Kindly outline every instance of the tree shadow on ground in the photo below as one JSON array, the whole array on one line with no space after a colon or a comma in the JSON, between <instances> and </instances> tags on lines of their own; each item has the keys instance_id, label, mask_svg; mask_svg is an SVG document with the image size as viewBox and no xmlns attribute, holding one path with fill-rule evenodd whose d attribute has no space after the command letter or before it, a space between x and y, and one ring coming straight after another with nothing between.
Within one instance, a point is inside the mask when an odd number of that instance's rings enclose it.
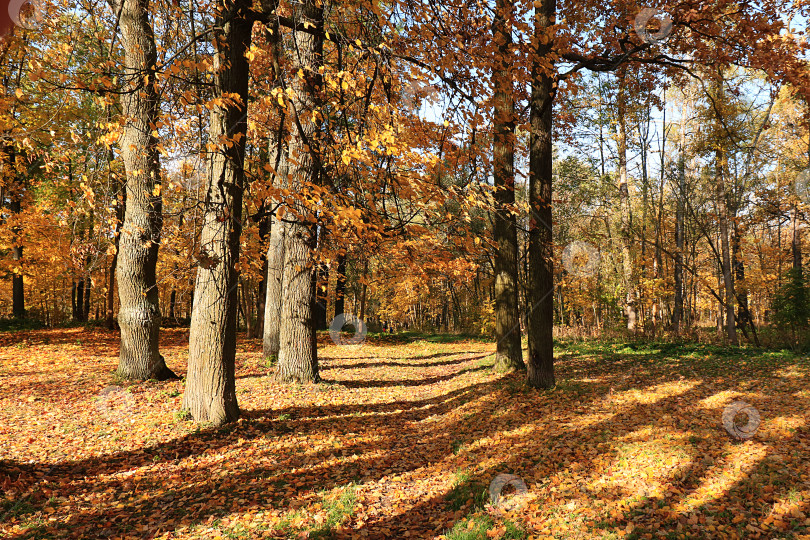
<instances>
[{"instance_id":1,"label":"tree shadow on ground","mask_svg":"<svg viewBox=\"0 0 810 540\"><path fill-rule=\"evenodd\" d=\"M140 449L61 463L0 461L0 480L5 488L30 493L27 504L44 519L27 530L10 534L9 538L75 537L129 535L146 538L210 522L233 512L252 512L301 508L318 500L317 491L357 483L364 514L348 525L368 538L431 537L442 533L460 518L447 503L452 484L444 478L460 469L469 470L474 479L486 485L497 473L510 472L524 477L532 490L543 490L551 477L587 471L589 477L599 477L606 461L616 461L635 436L664 422L674 432L701 432L686 460L670 473L668 483L679 490L668 497L649 496L599 527L616 530L630 522L652 523L665 517L659 502L677 502L694 493L713 470L702 441L718 441L717 425L702 425L716 410L697 405L717 394L760 381L764 372L730 380L714 374L714 367L691 366L644 356L592 358L570 355L559 360L560 387L543 393L525 388L522 373L444 390L439 384L479 373L488 366L463 369L437 378L390 381L348 388L377 388L417 381L416 387L437 384L437 395L428 398L396 399L372 403L318 403L245 411L244 419L224 429L201 431ZM764 477L777 473L786 481L774 491L774 501L802 483L789 473L774 471L763 457L752 470ZM800 397L794 392L777 392L758 404L764 412L790 409ZM757 487L742 480L714 499L719 506L729 494L752 492ZM799 430L786 448L800 456L807 445L807 429ZM754 508L750 518L762 521L773 506L769 502ZM66 498L71 504L67 512L48 502L51 497ZM679 534L679 518L664 522L663 531ZM655 398L644 401L636 392L655 392ZM718 523L733 522L733 516L718 515ZM670 388L668 384L685 380L690 386ZM698 514L709 514L709 504L699 507ZM592 496L608 496L593 489Z\"/></svg>"}]
</instances>

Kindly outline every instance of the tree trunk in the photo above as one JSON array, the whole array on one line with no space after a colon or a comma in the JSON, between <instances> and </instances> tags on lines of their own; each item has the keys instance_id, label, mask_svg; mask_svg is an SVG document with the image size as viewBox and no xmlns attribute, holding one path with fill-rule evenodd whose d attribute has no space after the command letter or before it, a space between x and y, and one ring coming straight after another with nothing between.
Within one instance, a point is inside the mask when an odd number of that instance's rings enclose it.
<instances>
[{"instance_id":1,"label":"tree trunk","mask_svg":"<svg viewBox=\"0 0 810 540\"><path fill-rule=\"evenodd\" d=\"M276 377L279 381L317 382L319 378L314 318L315 292L313 273L312 254L317 242L315 226L305 221L309 211L301 200L295 200L292 205L285 236L285 260L283 274L283 299L281 313L280 344ZM294 120L289 145L289 183L291 191L298 191L307 183L318 183L321 169L319 132L321 123L314 111L321 105L322 79L320 68L322 64L323 36L295 30L293 34L294 48L298 54L293 55L293 72L301 74L289 82L293 92L288 106L289 114ZM311 23L315 29L323 27L324 5L317 0L305 0L301 6L300 20L305 24Z\"/></svg>"},{"instance_id":2,"label":"tree trunk","mask_svg":"<svg viewBox=\"0 0 810 540\"><path fill-rule=\"evenodd\" d=\"M265 358L277 357L279 351L279 335L281 324L281 312L283 288L283 273L285 254L285 223L273 217L267 254L267 282L265 304L263 338L263 354Z\"/></svg>"},{"instance_id":3,"label":"tree trunk","mask_svg":"<svg viewBox=\"0 0 810 540\"><path fill-rule=\"evenodd\" d=\"M115 250L110 265L108 275L108 286L106 298L106 310L105 325L107 329L112 330L115 328L114 306L115 296L115 280L118 256L119 235L117 229L114 242ZM115 228L118 229L119 225L118 223Z\"/></svg>"},{"instance_id":4,"label":"tree trunk","mask_svg":"<svg viewBox=\"0 0 810 540\"><path fill-rule=\"evenodd\" d=\"M86 320L84 314L84 301L85 283L83 278L74 285L75 294L74 309L74 314L73 318L75 322L83 322Z\"/></svg>"},{"instance_id":5,"label":"tree trunk","mask_svg":"<svg viewBox=\"0 0 810 540\"><path fill-rule=\"evenodd\" d=\"M367 277L369 265L369 261L367 257L364 262L363 279L362 285L361 300L360 308L359 313L359 318L365 325L365 319L367 299Z\"/></svg>"},{"instance_id":6,"label":"tree trunk","mask_svg":"<svg viewBox=\"0 0 810 540\"><path fill-rule=\"evenodd\" d=\"M254 335L250 336L252 338L262 338L264 330L264 319L267 283L268 269L267 252L261 254L262 266L262 278L258 286L255 309L257 320ZM258 229L260 239L264 242L269 237L271 222L271 217L267 215L261 218Z\"/></svg>"},{"instance_id":7,"label":"tree trunk","mask_svg":"<svg viewBox=\"0 0 810 540\"><path fill-rule=\"evenodd\" d=\"M85 322L89 321L90 311L90 298L92 279L89 274L85 279L84 299L82 320Z\"/></svg>"},{"instance_id":8,"label":"tree trunk","mask_svg":"<svg viewBox=\"0 0 810 540\"><path fill-rule=\"evenodd\" d=\"M235 392L235 362L238 301L238 276L236 268L239 257L243 193L245 185L244 157L246 144L249 67L245 54L250 45L253 24L249 14L251 3L247 0L222 1L218 5L214 38L216 45L213 62L215 95L226 101L211 108L209 141L217 147L210 155L200 243L200 259L196 281L189 342L189 368L183 404L196 421L220 425L237 420L240 413Z\"/></svg>"},{"instance_id":9,"label":"tree trunk","mask_svg":"<svg viewBox=\"0 0 810 540\"><path fill-rule=\"evenodd\" d=\"M110 182L115 199L115 222L113 232L114 251L107 278L108 282L106 297L105 327L112 331L115 327L115 319L114 315L115 299L115 282L121 233L121 229L124 220L126 203L126 191L125 186L121 184L117 175L112 172L114 157L112 149L109 149L107 154ZM108 107L107 114L108 121L113 122ZM119 200L119 190L121 191Z\"/></svg>"},{"instance_id":10,"label":"tree trunk","mask_svg":"<svg viewBox=\"0 0 810 540\"><path fill-rule=\"evenodd\" d=\"M170 295L169 302L169 320L173 322L176 318L176 296L177 292L175 288L172 288Z\"/></svg>"},{"instance_id":11,"label":"tree trunk","mask_svg":"<svg viewBox=\"0 0 810 540\"><path fill-rule=\"evenodd\" d=\"M5 204L5 199L9 199L8 209L11 215L18 215L22 209L23 188L17 168L17 152L13 146L6 144L3 149L3 157L11 177L6 179L6 184L0 187L0 204ZM17 263L12 270L12 313L14 318L21 319L25 317L24 281L22 267L23 248L20 236L22 230L19 225L14 225L11 229L12 237L11 256Z\"/></svg>"},{"instance_id":12,"label":"tree trunk","mask_svg":"<svg viewBox=\"0 0 810 540\"><path fill-rule=\"evenodd\" d=\"M748 338L745 328L746 324L750 327L755 345L760 346L755 323L749 309L749 300L748 289L745 280L745 265L744 256L742 252L740 233L735 221L732 230L732 263L735 274L735 290L737 290L738 308L738 314L737 318L740 322L741 328ZM796 238L796 229L794 228L794 242ZM795 228L795 214L794 216L794 226ZM801 252L799 247L799 258Z\"/></svg>"},{"instance_id":13,"label":"tree trunk","mask_svg":"<svg viewBox=\"0 0 810 540\"><path fill-rule=\"evenodd\" d=\"M25 316L24 284L22 270L20 267L20 271L12 273L12 309L13 317L22 320ZM15 243L12 247L11 253L13 261L21 262L23 255L23 247Z\"/></svg>"},{"instance_id":14,"label":"tree trunk","mask_svg":"<svg viewBox=\"0 0 810 540\"><path fill-rule=\"evenodd\" d=\"M724 152L718 148L716 155L716 193L718 209L719 227L722 256L722 273L725 292L725 319L727 336L730 344L736 346L738 342L736 331L735 297L734 278L731 262L728 220L729 222L728 206L724 175Z\"/></svg>"},{"instance_id":15,"label":"tree trunk","mask_svg":"<svg viewBox=\"0 0 810 540\"><path fill-rule=\"evenodd\" d=\"M252 337L254 330L255 318L254 320L253 308L252 295L249 290L249 282L240 278L239 281L239 285L241 301L239 305L242 316L245 323L245 331L248 338Z\"/></svg>"},{"instance_id":16,"label":"tree trunk","mask_svg":"<svg viewBox=\"0 0 810 540\"><path fill-rule=\"evenodd\" d=\"M314 242L312 227L304 222L297 220L288 224L285 240L285 263L283 275L283 297L281 313L280 343L276 376L278 380L286 382L317 382L319 378L313 308L315 300L315 292L311 259ZM306 159L299 158L301 165L305 165ZM299 168L295 166L290 169Z\"/></svg>"},{"instance_id":17,"label":"tree trunk","mask_svg":"<svg viewBox=\"0 0 810 540\"><path fill-rule=\"evenodd\" d=\"M314 324L316 330L326 330L328 327L327 315L328 287L328 269L325 264L319 263L313 275L314 285L316 289L315 296L315 303L313 307L314 315Z\"/></svg>"},{"instance_id":18,"label":"tree trunk","mask_svg":"<svg viewBox=\"0 0 810 540\"><path fill-rule=\"evenodd\" d=\"M801 236L801 229L799 226L799 213L798 209L794 204L792 223L792 241L791 245L792 251L792 267L796 272L796 273L800 280L802 276L802 259Z\"/></svg>"},{"instance_id":19,"label":"tree trunk","mask_svg":"<svg viewBox=\"0 0 810 540\"><path fill-rule=\"evenodd\" d=\"M270 235L266 257L267 270L265 291L263 337L263 354L265 358L277 358L280 345L281 312L283 289L283 272L285 256L286 223L278 216L278 208L270 221ZM285 111L279 106L277 110L279 117L279 125L274 138L271 142L270 152L273 172L272 185L277 188L286 187L288 172L287 151L285 145ZM281 38L278 22L275 21L267 37L270 43L273 61L273 70L277 88L281 86Z\"/></svg>"},{"instance_id":20,"label":"tree trunk","mask_svg":"<svg viewBox=\"0 0 810 540\"><path fill-rule=\"evenodd\" d=\"M541 63L553 48L553 40L542 38L553 23L556 9L556 0L541 0L540 6L535 8L535 57L532 64L532 82L530 106L529 204L532 214L529 227L528 250L529 265L528 328L529 354L527 381L530 386L538 388L552 388L555 384L553 345L554 291L552 218L552 182L553 178L552 125L553 120L554 80L548 68Z\"/></svg>"},{"instance_id":21,"label":"tree trunk","mask_svg":"<svg viewBox=\"0 0 810 540\"><path fill-rule=\"evenodd\" d=\"M684 277L683 269L684 259L683 255L684 245L684 216L685 210L684 206L686 186L685 175L685 158L684 153L683 139L682 137L681 152L678 164L678 191L676 195L676 212L675 239L676 247L674 257L674 304L672 322L673 330L676 335L680 334L684 310Z\"/></svg>"},{"instance_id":22,"label":"tree trunk","mask_svg":"<svg viewBox=\"0 0 810 540\"><path fill-rule=\"evenodd\" d=\"M496 54L493 64L494 105L493 116L493 172L495 208L493 214L493 232L496 249L494 256L495 278L495 328L496 350L495 369L501 371L525 369L521 344L521 334L518 304L518 251L516 219L513 208L515 199L514 188L515 125L514 92L512 81L512 26L514 14L511 0L497 0L492 28Z\"/></svg>"},{"instance_id":23,"label":"tree trunk","mask_svg":"<svg viewBox=\"0 0 810 540\"><path fill-rule=\"evenodd\" d=\"M21 231L19 227L15 226L12 230L14 237L14 242L11 249L12 259L20 265L12 275L12 309L13 317L19 319L24 319L25 313L24 280L22 270L23 247L19 235ZM11 193L12 200L10 204L10 211L18 215L21 211L21 201L22 193ZM14 181L16 189L20 189L19 183Z\"/></svg>"},{"instance_id":24,"label":"tree trunk","mask_svg":"<svg viewBox=\"0 0 810 540\"><path fill-rule=\"evenodd\" d=\"M346 278L347 258L345 254L340 254L338 258L336 282L334 302L334 307L333 318L345 313L345 300Z\"/></svg>"},{"instance_id":25,"label":"tree trunk","mask_svg":"<svg viewBox=\"0 0 810 540\"><path fill-rule=\"evenodd\" d=\"M626 89L626 78L625 67L620 67L618 74L619 84L617 100L617 120L618 124L617 145L619 165L619 187L621 214L621 234L619 235L622 254L624 283L626 291L625 303L626 305L627 329L635 333L637 322L637 310L636 293L633 278L633 264L630 246L632 238L631 232L630 215L631 208L628 182L627 159L627 143L626 126L627 122Z\"/></svg>"},{"instance_id":26,"label":"tree trunk","mask_svg":"<svg viewBox=\"0 0 810 540\"><path fill-rule=\"evenodd\" d=\"M153 134L160 112L155 79L156 50L153 32L148 19L149 0L109 0L115 12L120 12L120 24L125 55L126 92L121 97L123 117L126 121L120 141L120 146L127 176L126 189L127 202L121 234L116 272L120 302L118 320L121 331L121 346L117 374L124 379L168 379L176 375L166 367L163 357L159 354L158 343L161 318L156 280L156 269L162 224L162 202L159 193L161 174L156 138Z\"/></svg>"}]
</instances>

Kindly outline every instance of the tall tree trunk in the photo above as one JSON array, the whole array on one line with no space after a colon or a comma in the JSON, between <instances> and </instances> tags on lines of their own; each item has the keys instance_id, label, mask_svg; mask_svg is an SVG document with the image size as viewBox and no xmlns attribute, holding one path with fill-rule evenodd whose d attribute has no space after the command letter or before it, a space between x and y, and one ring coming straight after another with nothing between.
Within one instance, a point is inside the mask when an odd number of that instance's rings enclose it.
<instances>
[{"instance_id":1,"label":"tall tree trunk","mask_svg":"<svg viewBox=\"0 0 810 540\"><path fill-rule=\"evenodd\" d=\"M750 327L755 345L760 346L755 323L749 309L749 297L747 285L745 279L745 263L742 251L740 233L735 220L732 230L732 263L735 274L735 290L737 291L738 307L738 319L744 334L746 324Z\"/></svg>"},{"instance_id":2,"label":"tall tree trunk","mask_svg":"<svg viewBox=\"0 0 810 540\"><path fill-rule=\"evenodd\" d=\"M277 358L280 345L281 312L283 295L283 273L285 254L286 223L279 217L278 208L271 217L268 247L266 258L266 286L265 291L263 337L263 354L265 358ZM272 185L279 189L287 186L288 167L284 125L286 114L280 105L277 109L279 116L279 124L275 136L271 141L269 151L273 173L272 178ZM277 20L273 19L272 26L267 35L271 48L275 87L281 87L281 39L280 30Z\"/></svg>"},{"instance_id":3,"label":"tall tree trunk","mask_svg":"<svg viewBox=\"0 0 810 540\"><path fill-rule=\"evenodd\" d=\"M83 314L82 318L83 322L87 322L89 320L90 312L90 297L92 281L89 271L85 279L84 298L83 310Z\"/></svg>"},{"instance_id":4,"label":"tall tree trunk","mask_svg":"<svg viewBox=\"0 0 810 540\"><path fill-rule=\"evenodd\" d=\"M553 319L554 315L553 280L552 189L553 172L552 129L553 115L554 79L544 61L553 47L553 40L546 35L554 20L556 9L556 0L541 0L540 5L535 8L535 33L533 44L536 49L532 64L532 84L530 102L529 206L532 212L529 228L528 248L529 268L529 321L528 330L529 352L527 379L529 385L539 388L552 388L555 384L553 345Z\"/></svg>"},{"instance_id":5,"label":"tall tree trunk","mask_svg":"<svg viewBox=\"0 0 810 540\"><path fill-rule=\"evenodd\" d=\"M122 190L122 200L118 201L118 196L116 193L116 206L115 210L116 216L116 221L114 227L114 251L108 274L108 286L106 298L106 319L105 324L108 330L113 330L115 327L115 316L114 318L116 274L120 244L121 230L124 217L126 201L126 191L124 187Z\"/></svg>"},{"instance_id":6,"label":"tall tree trunk","mask_svg":"<svg viewBox=\"0 0 810 540\"><path fill-rule=\"evenodd\" d=\"M249 15L250 0L221 0L216 12L215 49L213 66L215 95L226 101L211 108L209 141L217 146L210 156L200 243L200 263L197 273L189 343L189 367L183 405L197 422L208 422L219 425L236 420L240 413L235 392L235 362L238 301L238 277L236 266L238 262L242 224L242 203L245 180L244 162L246 142L249 65L245 56L252 38L252 20Z\"/></svg>"},{"instance_id":7,"label":"tall tree trunk","mask_svg":"<svg viewBox=\"0 0 810 540\"><path fill-rule=\"evenodd\" d=\"M19 236L21 232L20 227L16 226L12 228L14 240L11 250L12 259L18 263L19 267L15 269L12 275L12 313L14 318L21 319L25 318L25 309L24 280L22 270L23 247ZM10 193L11 201L9 207L10 212L18 215L21 211L21 200L22 196L20 183L15 179L13 182L14 189L18 193ZM15 170L13 161L11 169Z\"/></svg>"},{"instance_id":8,"label":"tall tree trunk","mask_svg":"<svg viewBox=\"0 0 810 540\"><path fill-rule=\"evenodd\" d=\"M726 306L726 331L730 345L738 345L736 330L735 297L734 286L734 277L731 264L728 219L728 208L722 162L722 152L718 152L717 158L721 160L718 168L716 181L719 216L720 237L722 254L723 280L725 290Z\"/></svg>"},{"instance_id":9,"label":"tall tree trunk","mask_svg":"<svg viewBox=\"0 0 810 540\"><path fill-rule=\"evenodd\" d=\"M367 256L364 262L364 266L362 278L361 299L359 314L359 318L365 325L365 320L367 297L367 277L369 265L369 260Z\"/></svg>"},{"instance_id":10,"label":"tall tree trunk","mask_svg":"<svg viewBox=\"0 0 810 540\"><path fill-rule=\"evenodd\" d=\"M90 301L92 281L92 269L93 261L92 256L88 255L85 261L85 270L86 274L84 280L84 293L82 309L82 321L85 322L89 321L90 317ZM89 220L87 237L89 241L93 238L94 222L94 214L91 209L88 218Z\"/></svg>"},{"instance_id":11,"label":"tall tree trunk","mask_svg":"<svg viewBox=\"0 0 810 540\"><path fill-rule=\"evenodd\" d=\"M170 321L174 321L176 318L176 298L177 292L175 288L173 287L170 294L169 303L169 317Z\"/></svg>"},{"instance_id":12,"label":"tall tree trunk","mask_svg":"<svg viewBox=\"0 0 810 540\"><path fill-rule=\"evenodd\" d=\"M0 205L6 205L5 200L9 200L8 207L10 214L17 215L21 212L22 206L23 188L17 168L17 151L13 145L5 144L2 150L3 169L6 173L0 186ZM16 223L11 229L12 237L11 255L13 260L18 263L12 268L12 313L14 318L21 319L25 317L24 283L22 269L23 248L20 236L23 229Z\"/></svg>"},{"instance_id":13,"label":"tall tree trunk","mask_svg":"<svg viewBox=\"0 0 810 540\"><path fill-rule=\"evenodd\" d=\"M327 313L328 291L328 268L325 263L319 262L315 267L313 274L313 287L315 287L315 298L313 308L313 322L315 330L325 330L328 328ZM324 244L326 235L326 229L322 227L316 227L317 235L317 243L322 249Z\"/></svg>"},{"instance_id":14,"label":"tall tree trunk","mask_svg":"<svg viewBox=\"0 0 810 540\"><path fill-rule=\"evenodd\" d=\"M636 303L638 315L645 332L647 332L646 322L648 318L645 295L645 285L648 276L647 257L647 215L649 199L648 153L651 104L648 97L642 108L643 121L639 119L638 126L641 165L642 209L640 238L641 260L639 267L639 281L636 287ZM652 332L655 332L655 322L653 319ZM655 303L653 298L651 305Z\"/></svg>"},{"instance_id":15,"label":"tall tree trunk","mask_svg":"<svg viewBox=\"0 0 810 540\"><path fill-rule=\"evenodd\" d=\"M315 303L313 307L314 319L314 325L316 330L324 330L328 328L327 314L328 290L328 269L324 263L319 263L313 273L313 277L314 281L313 285L316 289L315 296Z\"/></svg>"},{"instance_id":16,"label":"tall tree trunk","mask_svg":"<svg viewBox=\"0 0 810 540\"><path fill-rule=\"evenodd\" d=\"M315 226L306 221L308 210L302 201L294 201L292 205L285 236L285 260L283 274L283 298L281 314L280 344L276 377L280 381L317 382L319 378L314 318L315 290L313 279L312 253L317 241ZM294 121L289 144L289 184L292 191L300 190L306 183L317 183L320 176L320 123L315 112L321 103L322 79L320 72L323 50L323 36L297 30L293 32L294 50L292 72L301 74L289 82L293 91L289 104L289 114ZM303 24L312 24L314 28L322 28L324 9L320 0L305 0L300 8L300 19Z\"/></svg>"},{"instance_id":17,"label":"tall tree trunk","mask_svg":"<svg viewBox=\"0 0 810 540\"><path fill-rule=\"evenodd\" d=\"M114 153L110 147L107 152L107 162L110 184L113 190L115 215L115 221L113 229L113 236L114 250L107 278L108 283L106 292L105 321L106 329L113 330L115 327L114 309L115 305L115 280L119 249L121 228L124 220L126 201L126 191L125 186L120 181L118 175L113 172ZM112 122L110 108L108 105L106 114L109 122Z\"/></svg>"},{"instance_id":18,"label":"tall tree trunk","mask_svg":"<svg viewBox=\"0 0 810 540\"><path fill-rule=\"evenodd\" d=\"M722 276L725 293L725 323L727 337L730 345L738 345L738 340L736 330L735 295L733 270L731 264L729 224L729 204L725 177L726 165L725 161L726 157L725 151L721 144L724 133L720 118L716 118L715 127L715 178L721 253ZM722 74L718 74L714 86L715 94L714 99L720 108L724 104ZM714 111L719 115L721 111Z\"/></svg>"},{"instance_id":19,"label":"tall tree trunk","mask_svg":"<svg viewBox=\"0 0 810 540\"><path fill-rule=\"evenodd\" d=\"M512 29L514 10L511 0L497 0L492 28L496 50L492 77L494 88L493 133L493 172L495 207L493 214L493 232L496 249L494 256L495 276L495 330L496 348L495 369L501 371L525 368L522 351L520 321L518 303L518 251L516 219L513 208L515 200L514 182L515 128L514 92L512 81Z\"/></svg>"},{"instance_id":20,"label":"tall tree trunk","mask_svg":"<svg viewBox=\"0 0 810 540\"><path fill-rule=\"evenodd\" d=\"M336 272L337 273L334 300L334 310L333 318L345 313L345 300L346 280L347 258L345 254L338 255L338 262Z\"/></svg>"},{"instance_id":21,"label":"tall tree trunk","mask_svg":"<svg viewBox=\"0 0 810 540\"><path fill-rule=\"evenodd\" d=\"M285 254L284 248L285 244L285 223L274 217L271 226L270 237L267 254L267 277L263 337L263 354L265 358L277 357L279 351L279 335L281 324L281 313L283 289L283 273Z\"/></svg>"},{"instance_id":22,"label":"tall tree trunk","mask_svg":"<svg viewBox=\"0 0 810 540\"><path fill-rule=\"evenodd\" d=\"M261 254L262 266L262 278L258 286L258 291L255 308L257 320L254 335L249 337L256 338L263 338L265 308L267 284L268 269L267 252ZM271 216L265 215L260 219L258 230L260 239L264 242L270 234ZM267 210L262 207L262 211Z\"/></svg>"},{"instance_id":23,"label":"tall tree trunk","mask_svg":"<svg viewBox=\"0 0 810 540\"><path fill-rule=\"evenodd\" d=\"M85 322L84 311L84 301L85 283L83 278L75 284L74 289L75 293L74 294L75 299L74 304L74 313L73 318L75 322Z\"/></svg>"},{"instance_id":24,"label":"tall tree trunk","mask_svg":"<svg viewBox=\"0 0 810 540\"><path fill-rule=\"evenodd\" d=\"M22 270L20 267L19 273L15 271L12 275L12 313L14 318L21 319L25 318L25 307L24 284ZM23 247L16 243L12 247L11 253L13 260L19 263L22 259L23 255Z\"/></svg>"},{"instance_id":25,"label":"tall tree trunk","mask_svg":"<svg viewBox=\"0 0 810 540\"><path fill-rule=\"evenodd\" d=\"M683 141L682 138L681 151L678 163L678 190L676 196L676 213L675 236L676 248L674 258L674 304L672 322L673 330L677 336L680 333L683 320L684 308L684 274L683 270L684 262L683 252L684 248L684 226L685 200L684 200L686 188L685 173L685 161Z\"/></svg>"},{"instance_id":26,"label":"tall tree trunk","mask_svg":"<svg viewBox=\"0 0 810 540\"><path fill-rule=\"evenodd\" d=\"M155 74L156 52L153 31L148 19L150 0L109 0L115 12L120 14L120 24L125 55L125 92L121 98L123 116L125 120L120 146L127 176L126 195L127 203L119 243L118 261L116 270L120 303L118 317L121 334L121 342L118 375L127 379L165 379L176 376L166 366L158 348L159 333L161 318L156 280L156 269L162 224L162 202L159 193L161 174L156 138L152 134L158 121L160 111Z\"/></svg>"},{"instance_id":27,"label":"tall tree trunk","mask_svg":"<svg viewBox=\"0 0 810 540\"><path fill-rule=\"evenodd\" d=\"M630 217L631 208L628 181L627 158L627 136L626 132L627 116L627 108L626 69L623 65L618 72L617 121L618 125L617 142L619 173L619 189L621 213L621 232L619 236L621 248L623 265L623 276L626 293L625 299L627 323L627 329L635 333L637 322L637 302L633 274L633 264L630 246L632 239Z\"/></svg>"},{"instance_id":28,"label":"tall tree trunk","mask_svg":"<svg viewBox=\"0 0 810 540\"><path fill-rule=\"evenodd\" d=\"M798 209L794 204L792 223L792 240L791 244L792 254L792 267L796 272L799 279L801 279L803 270L802 265L801 231L799 224L799 213Z\"/></svg>"}]
</instances>

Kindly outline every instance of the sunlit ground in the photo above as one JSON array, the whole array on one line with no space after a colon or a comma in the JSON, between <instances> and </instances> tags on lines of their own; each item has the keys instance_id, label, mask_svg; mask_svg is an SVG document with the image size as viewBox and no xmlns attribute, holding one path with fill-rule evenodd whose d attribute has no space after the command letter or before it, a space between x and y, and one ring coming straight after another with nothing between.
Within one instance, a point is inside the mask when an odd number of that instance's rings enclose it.
<instances>
[{"instance_id":1,"label":"sunlit ground","mask_svg":"<svg viewBox=\"0 0 810 540\"><path fill-rule=\"evenodd\" d=\"M322 384L291 386L275 385L261 359L259 342L241 340L237 357L237 391L244 418L223 431L201 428L179 413L183 382L129 384L114 379L118 336L101 331L55 330L3 336L0 354L0 534L3 538L436 538L810 538L810 436L808 432L808 360L791 354L694 346L593 343L558 349L558 388L545 393L525 389L521 376L492 374L494 345L475 341L372 341L361 346L336 347L326 337L321 347ZM755 406L763 419L755 437L735 442L720 425L723 408L740 399ZM485 491L498 473L514 473L524 479L529 492L492 509ZM164 332L162 352L176 373L186 372L186 331L172 330Z\"/></svg>"}]
</instances>

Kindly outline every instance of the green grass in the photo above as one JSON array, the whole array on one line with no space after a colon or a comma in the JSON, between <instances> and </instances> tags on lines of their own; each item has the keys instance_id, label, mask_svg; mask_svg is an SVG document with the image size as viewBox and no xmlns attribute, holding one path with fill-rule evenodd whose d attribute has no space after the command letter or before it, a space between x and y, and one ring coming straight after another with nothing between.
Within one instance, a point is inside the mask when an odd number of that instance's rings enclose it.
<instances>
[{"instance_id":1,"label":"green grass","mask_svg":"<svg viewBox=\"0 0 810 540\"><path fill-rule=\"evenodd\" d=\"M468 472L464 471L459 471L456 475L453 486L445 497L449 508L454 511L460 510L468 506L475 508L482 508L487 500L488 494L487 487L483 484L473 480Z\"/></svg>"},{"instance_id":2,"label":"green grass","mask_svg":"<svg viewBox=\"0 0 810 540\"><path fill-rule=\"evenodd\" d=\"M27 499L20 499L16 501L9 499L3 499L0 503L0 522L1 522L7 519L32 513L36 511L35 507L29 503Z\"/></svg>"},{"instance_id":3,"label":"green grass","mask_svg":"<svg viewBox=\"0 0 810 540\"><path fill-rule=\"evenodd\" d=\"M40 321L36 319L25 319L27 318L19 319L11 318L9 319L0 319L0 332L19 332L44 328L45 325Z\"/></svg>"},{"instance_id":4,"label":"green grass","mask_svg":"<svg viewBox=\"0 0 810 540\"><path fill-rule=\"evenodd\" d=\"M192 416L190 412L190 411L183 409L176 412L175 413L175 420L179 422L182 421L188 421L192 420Z\"/></svg>"},{"instance_id":5,"label":"green grass","mask_svg":"<svg viewBox=\"0 0 810 540\"><path fill-rule=\"evenodd\" d=\"M496 527L495 522L488 516L469 516L456 523L446 534L447 540L488 540L487 532ZM520 540L527 538L526 532L510 521L506 521L503 525L507 528L501 539Z\"/></svg>"},{"instance_id":6,"label":"green grass","mask_svg":"<svg viewBox=\"0 0 810 540\"><path fill-rule=\"evenodd\" d=\"M330 500L324 497L323 506L327 513L325 522L319 527L310 531L308 538L315 539L330 539L334 537L334 529L353 514L356 497L356 488L354 484L350 484L336 497Z\"/></svg>"}]
</instances>

